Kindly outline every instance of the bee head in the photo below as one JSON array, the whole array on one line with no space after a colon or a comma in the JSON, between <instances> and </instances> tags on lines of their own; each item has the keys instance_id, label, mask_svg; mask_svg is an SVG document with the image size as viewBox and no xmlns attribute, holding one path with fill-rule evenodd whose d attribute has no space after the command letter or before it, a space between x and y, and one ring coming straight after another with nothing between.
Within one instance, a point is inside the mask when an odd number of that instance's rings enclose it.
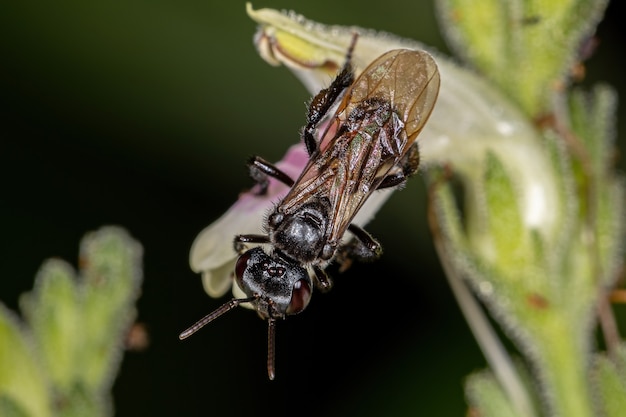
<instances>
[{"instance_id":1,"label":"bee head","mask_svg":"<svg viewBox=\"0 0 626 417\"><path fill-rule=\"evenodd\" d=\"M309 302L312 294L312 281L308 271L297 263L282 255L277 251L271 256L267 254L258 246L247 251L238 258L235 269L237 284L249 297L256 297L252 303L260 316L266 319L280 318L289 315L297 314L305 309Z\"/></svg>"}]
</instances>

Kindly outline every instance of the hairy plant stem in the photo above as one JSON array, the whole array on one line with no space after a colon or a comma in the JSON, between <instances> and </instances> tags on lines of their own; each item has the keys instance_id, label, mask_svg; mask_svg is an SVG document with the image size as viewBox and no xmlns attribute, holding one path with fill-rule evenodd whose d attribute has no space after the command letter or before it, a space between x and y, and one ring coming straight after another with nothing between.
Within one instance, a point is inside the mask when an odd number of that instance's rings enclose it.
<instances>
[{"instance_id":1,"label":"hairy plant stem","mask_svg":"<svg viewBox=\"0 0 626 417\"><path fill-rule=\"evenodd\" d=\"M500 341L481 307L463 279L452 265L444 247L444 242L438 225L442 223L438 221L434 202L434 190L439 184L435 183L430 189L428 217L435 247L439 255L444 273L459 307L467 321L468 325L496 378L509 399L513 407L521 416L532 417L537 415L529 395L524 386L510 356Z\"/></svg>"},{"instance_id":2,"label":"hairy plant stem","mask_svg":"<svg viewBox=\"0 0 626 417\"><path fill-rule=\"evenodd\" d=\"M536 342L540 358L537 364L541 384L550 387L551 398L545 398L554 416L581 417L593 417L588 382L588 364L583 361L589 356L585 352L588 348L584 344L580 335L580 329L574 328L570 322L559 317L554 317L552 324L541 327L542 334L538 335Z\"/></svg>"}]
</instances>

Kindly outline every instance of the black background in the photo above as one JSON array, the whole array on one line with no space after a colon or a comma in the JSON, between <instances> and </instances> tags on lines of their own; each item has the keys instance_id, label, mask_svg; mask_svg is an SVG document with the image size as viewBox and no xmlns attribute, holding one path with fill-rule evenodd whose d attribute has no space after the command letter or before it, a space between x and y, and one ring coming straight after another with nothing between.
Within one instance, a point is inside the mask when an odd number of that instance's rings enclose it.
<instances>
[{"instance_id":1,"label":"black background","mask_svg":"<svg viewBox=\"0 0 626 417\"><path fill-rule=\"evenodd\" d=\"M485 365L443 278L426 226L424 186L419 178L393 197L368 228L383 244L386 253L379 263L357 266L337 278L334 291L316 297L304 314L278 324L277 381L270 383L265 374L266 325L248 310L236 310L185 342L178 342L178 332L225 301L209 299L188 266L188 248L199 231L220 216L250 183L243 162L254 153L275 161L297 139L309 95L285 68L273 69L258 58L251 41L256 25L245 16L243 2L179 1L64 1L49 3L24 0L0 6L0 300L15 310L19 294L29 290L42 260L54 256L76 263L79 241L86 232L108 224L122 225L144 245L145 283L138 305L139 320L147 326L151 341L147 351L127 354L114 388L116 415L168 416L298 414L304 416L429 414L464 415L463 377ZM296 6L298 12L320 22L370 27L417 39L446 52L430 2L388 1L365 6L363 1L323 1ZM598 31L600 45L587 67L587 85L604 80L624 93L623 6L614 1ZM285 0L254 7L294 8ZM623 117L619 119L618 133L626 131Z\"/></svg>"}]
</instances>

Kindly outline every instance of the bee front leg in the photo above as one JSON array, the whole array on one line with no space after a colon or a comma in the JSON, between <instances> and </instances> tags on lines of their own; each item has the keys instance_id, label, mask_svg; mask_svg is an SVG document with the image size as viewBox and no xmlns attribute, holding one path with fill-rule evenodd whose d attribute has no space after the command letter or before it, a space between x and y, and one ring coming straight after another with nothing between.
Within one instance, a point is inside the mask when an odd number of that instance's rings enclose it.
<instances>
[{"instance_id":1,"label":"bee front leg","mask_svg":"<svg viewBox=\"0 0 626 417\"><path fill-rule=\"evenodd\" d=\"M334 80L329 87L320 91L311 101L307 115L307 123L303 129L302 134L302 138L310 157L318 150L318 143L315 138L315 134L320 123L327 115L330 110L336 103L338 99L344 92L354 81L354 73L351 64L349 54L348 56L345 65L340 74Z\"/></svg>"},{"instance_id":2,"label":"bee front leg","mask_svg":"<svg viewBox=\"0 0 626 417\"><path fill-rule=\"evenodd\" d=\"M247 234L245 235L239 235L235 236L233 244L234 244L234 249L237 253L241 254L247 250L246 243L261 244L266 244L270 242L269 237L265 235Z\"/></svg>"},{"instance_id":3,"label":"bee front leg","mask_svg":"<svg viewBox=\"0 0 626 417\"><path fill-rule=\"evenodd\" d=\"M347 52L345 62L343 68L337 76L327 88L321 90L311 101L308 108L307 119L307 123L303 130L301 135L309 156L313 155L318 149L318 142L315 138L316 131L319 125L346 90L354 83L355 77L354 71L352 67L352 53L355 47L358 36L355 32Z\"/></svg>"},{"instance_id":4,"label":"bee front leg","mask_svg":"<svg viewBox=\"0 0 626 417\"><path fill-rule=\"evenodd\" d=\"M378 190L388 188L396 187L404 184L408 178L416 172L419 166L420 158L419 151L417 143L414 143L409 149L407 153L401 158L395 166L399 171L385 177L381 183L377 188Z\"/></svg>"},{"instance_id":5,"label":"bee front leg","mask_svg":"<svg viewBox=\"0 0 626 417\"><path fill-rule=\"evenodd\" d=\"M317 287L323 292L327 292L331 289L333 284L332 280L324 270L318 266L314 266L313 268L315 275Z\"/></svg>"},{"instance_id":6,"label":"bee front leg","mask_svg":"<svg viewBox=\"0 0 626 417\"><path fill-rule=\"evenodd\" d=\"M271 163L258 156L254 156L248 161L248 165L251 178L258 184L260 185L259 195L265 195L269 186L269 177L274 178L286 185L290 187L294 184L294 180L288 175Z\"/></svg>"}]
</instances>

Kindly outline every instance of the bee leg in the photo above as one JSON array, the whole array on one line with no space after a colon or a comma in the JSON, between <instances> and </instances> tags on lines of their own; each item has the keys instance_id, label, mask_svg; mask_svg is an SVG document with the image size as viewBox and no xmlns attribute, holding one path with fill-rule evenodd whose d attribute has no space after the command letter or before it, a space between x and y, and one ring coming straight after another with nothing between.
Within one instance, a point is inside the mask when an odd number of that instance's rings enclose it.
<instances>
[{"instance_id":1,"label":"bee leg","mask_svg":"<svg viewBox=\"0 0 626 417\"><path fill-rule=\"evenodd\" d=\"M239 235L235 236L233 244L234 244L234 249L237 253L241 254L246 251L246 243L250 243L263 244L269 243L269 237L265 235L247 234L245 235Z\"/></svg>"},{"instance_id":2,"label":"bee leg","mask_svg":"<svg viewBox=\"0 0 626 417\"><path fill-rule=\"evenodd\" d=\"M382 253L382 248L379 242L375 239L366 231L360 227L354 224L350 224L348 228L354 236L349 242L339 248L337 253L336 260L341 264L340 271L342 272L348 269L354 259L366 262L376 260Z\"/></svg>"},{"instance_id":3,"label":"bee leg","mask_svg":"<svg viewBox=\"0 0 626 417\"><path fill-rule=\"evenodd\" d=\"M416 172L419 166L420 159L419 150L416 142L409 149L407 153L403 156L395 167L401 171L386 176L377 188L378 190L386 188L390 188L402 185L408 178Z\"/></svg>"},{"instance_id":4,"label":"bee leg","mask_svg":"<svg viewBox=\"0 0 626 417\"><path fill-rule=\"evenodd\" d=\"M319 123L323 120L326 115L346 89L354 82L354 73L348 56L345 66L342 71L334 80L329 87L320 91L312 100L309 106L307 117L307 123L302 132L302 138L305 144L309 157L318 150L318 142L315 138L315 134Z\"/></svg>"},{"instance_id":5,"label":"bee leg","mask_svg":"<svg viewBox=\"0 0 626 417\"><path fill-rule=\"evenodd\" d=\"M260 186L260 190L258 191L258 195L265 195L269 186L269 177L274 178L286 185L290 187L294 184L294 180L278 168L269 162L258 156L253 156L248 162L249 169L251 178Z\"/></svg>"},{"instance_id":6,"label":"bee leg","mask_svg":"<svg viewBox=\"0 0 626 417\"><path fill-rule=\"evenodd\" d=\"M315 265L313 268L315 274L316 282L317 287L323 292L327 292L332 288L333 284L332 280L323 269Z\"/></svg>"},{"instance_id":7,"label":"bee leg","mask_svg":"<svg viewBox=\"0 0 626 417\"><path fill-rule=\"evenodd\" d=\"M351 62L352 60L352 54L358 38L358 34L354 33L351 43L346 54L344 66L338 75L326 89L322 89L310 102L307 117L307 123L304 128L301 135L310 156L318 150L318 143L315 138L315 133L319 123L323 120L330 110L336 103L337 99L343 94L345 90L353 84L355 77Z\"/></svg>"}]
</instances>

